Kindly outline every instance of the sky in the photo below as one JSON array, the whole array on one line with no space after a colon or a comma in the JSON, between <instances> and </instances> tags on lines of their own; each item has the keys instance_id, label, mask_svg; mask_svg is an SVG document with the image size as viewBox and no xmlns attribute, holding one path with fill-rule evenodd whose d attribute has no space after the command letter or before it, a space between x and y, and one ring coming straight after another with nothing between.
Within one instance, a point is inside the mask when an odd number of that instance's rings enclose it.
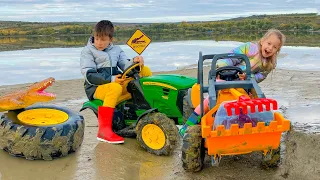
<instances>
[{"instance_id":1,"label":"sky","mask_svg":"<svg viewBox=\"0 0 320 180\"><path fill-rule=\"evenodd\" d=\"M211 21L227 19L238 17L245 17L253 15L270 14L305 13L319 13L320 0L104 0L102 1L92 0L6 0L0 0L0 21L18 21L41 22L96 22L106 18L114 22L139 23L174 22L189 21Z\"/></svg>"}]
</instances>

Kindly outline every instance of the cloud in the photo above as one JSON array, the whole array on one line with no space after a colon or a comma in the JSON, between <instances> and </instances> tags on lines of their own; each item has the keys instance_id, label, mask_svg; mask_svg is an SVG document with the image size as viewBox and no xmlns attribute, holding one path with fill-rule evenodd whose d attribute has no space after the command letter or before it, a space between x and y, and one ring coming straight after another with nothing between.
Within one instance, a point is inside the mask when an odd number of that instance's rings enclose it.
<instances>
[{"instance_id":1,"label":"cloud","mask_svg":"<svg viewBox=\"0 0 320 180\"><path fill-rule=\"evenodd\" d=\"M305 0L303 1L289 0L284 1L274 0L255 2L248 0L231 0L227 1L223 0L168 0L164 1L156 0L111 0L105 1L91 0L89 4L87 0L9 0L0 0L0 20L29 21L49 22L70 21L89 21L94 22L103 19L108 19L115 22L167 22L190 21L203 21L218 20L242 16L265 14L298 13L319 13L316 5L319 0Z\"/></svg>"}]
</instances>

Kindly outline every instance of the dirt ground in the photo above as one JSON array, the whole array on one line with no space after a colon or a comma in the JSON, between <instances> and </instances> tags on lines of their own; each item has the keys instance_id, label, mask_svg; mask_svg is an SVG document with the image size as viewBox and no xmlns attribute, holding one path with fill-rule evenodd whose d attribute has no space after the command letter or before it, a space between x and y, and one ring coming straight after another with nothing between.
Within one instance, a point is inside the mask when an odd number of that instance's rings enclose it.
<instances>
[{"instance_id":1,"label":"dirt ground","mask_svg":"<svg viewBox=\"0 0 320 180\"><path fill-rule=\"evenodd\" d=\"M88 110L81 112L85 119L86 126L84 140L80 149L76 152L66 157L53 160L54 161L31 161L11 156L6 151L0 151L0 180L16 180L20 179L45 180L66 180L75 179L84 180L88 179L105 180L122 179L126 180L145 179L170 179L178 180L209 179L225 180L238 179L264 179L313 180L320 179L320 134L307 130L313 125L307 124L303 125L303 122L314 118L314 122L320 123L319 115L311 116L309 112L299 107L305 107L316 108L320 103L320 72L292 71L278 69L263 82L259 84L267 97L271 97L277 99L286 118L290 109L295 109L295 113L301 114L297 120L294 116L289 119L296 122L302 122L302 126L297 127L293 123L293 129L284 138L285 149L281 166L276 169L262 169L260 166L261 158L261 154L257 153L253 153L239 156L227 156L222 158L219 167L211 167L209 156L205 160L205 165L203 171L196 173L188 173L183 170L181 160L181 140L174 152L171 156L157 156L147 153L140 147L135 139L126 138L124 145L113 145L105 143L101 143L96 140L97 126L97 120L92 111ZM83 88L83 79L69 80L58 81L46 91L57 93L57 99L49 103L54 105L64 106L78 112L82 104L86 99ZM0 86L0 96L8 92L19 89L27 86L27 83L22 85L4 86ZM196 76L196 69L185 69L167 73L174 73L192 76Z\"/></svg>"}]
</instances>

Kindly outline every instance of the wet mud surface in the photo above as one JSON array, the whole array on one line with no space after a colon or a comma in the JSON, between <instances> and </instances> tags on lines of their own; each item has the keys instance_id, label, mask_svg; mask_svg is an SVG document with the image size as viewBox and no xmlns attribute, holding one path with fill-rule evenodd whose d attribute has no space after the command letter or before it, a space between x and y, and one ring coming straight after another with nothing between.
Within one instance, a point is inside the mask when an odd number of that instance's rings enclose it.
<instances>
[{"instance_id":1,"label":"wet mud surface","mask_svg":"<svg viewBox=\"0 0 320 180\"><path fill-rule=\"evenodd\" d=\"M41 179L57 180L72 179L82 180L93 179L99 180L138 179L170 179L178 180L209 179L225 180L238 179L249 179L302 180L313 180L320 179L320 136L318 126L320 105L316 104L320 101L320 84L320 72L303 72L279 70L272 77L261 83L261 87L266 96L277 99L279 104L280 110L292 123L293 129L283 138L285 149L282 155L282 161L280 167L273 169L263 169L260 164L262 159L262 153L253 153L236 156L223 156L219 166L215 167L211 166L210 156L205 158L204 169L197 173L185 172L182 167L181 156L181 138L178 139L178 144L171 156L156 156L149 153L140 147L136 139L126 138L124 145L116 145L101 143L96 140L97 126L97 119L93 112L89 110L81 112L85 119L85 132L83 142L79 150L65 157L49 161L37 160L31 161L11 156L5 151L0 151L0 180ZM79 111L85 98L82 80L73 80L71 81L57 81L48 91L57 93L57 99L52 104L66 107L74 111ZM0 87L0 94L15 88L21 88L22 84L13 86ZM174 72L179 74L196 75L192 70L188 71ZM299 83L302 76L304 77L304 84Z\"/></svg>"}]
</instances>

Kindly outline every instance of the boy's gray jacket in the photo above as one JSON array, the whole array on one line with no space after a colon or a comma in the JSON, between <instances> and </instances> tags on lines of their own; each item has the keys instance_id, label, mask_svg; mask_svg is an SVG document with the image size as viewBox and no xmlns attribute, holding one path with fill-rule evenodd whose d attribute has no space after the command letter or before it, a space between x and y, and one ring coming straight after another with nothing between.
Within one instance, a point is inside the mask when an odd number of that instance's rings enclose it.
<instances>
[{"instance_id":1,"label":"boy's gray jacket","mask_svg":"<svg viewBox=\"0 0 320 180\"><path fill-rule=\"evenodd\" d=\"M109 83L115 80L115 75L122 73L118 70L118 66L122 71L131 65L133 62L128 59L124 52L119 46L115 46L111 43L107 48L102 51L98 50L94 45L94 38L90 36L88 43L83 49L81 53L80 62L81 72L85 79L84 85L85 87L85 91L89 100L94 100L93 96L98 85Z\"/></svg>"}]
</instances>

